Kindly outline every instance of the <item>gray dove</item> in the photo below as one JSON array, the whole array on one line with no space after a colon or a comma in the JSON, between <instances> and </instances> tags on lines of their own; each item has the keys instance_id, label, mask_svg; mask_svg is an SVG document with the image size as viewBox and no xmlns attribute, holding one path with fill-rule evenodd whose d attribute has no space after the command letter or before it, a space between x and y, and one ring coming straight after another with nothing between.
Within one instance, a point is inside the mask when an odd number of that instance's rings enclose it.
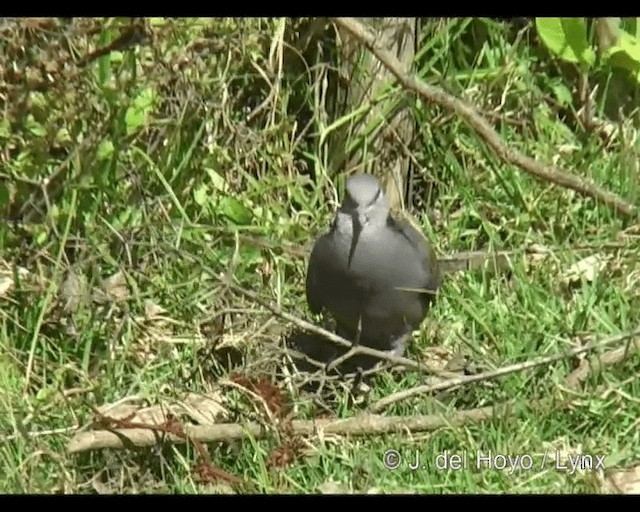
<instances>
[{"instance_id":1,"label":"gray dove","mask_svg":"<svg viewBox=\"0 0 640 512\"><path fill-rule=\"evenodd\" d=\"M441 283L441 276L435 255L423 235L406 220L392 217L388 203L377 179L370 174L358 174L347 179L345 197L335 217L330 231L316 241L310 256L306 280L307 302L312 313L317 314L326 311L335 319L338 333L350 341L398 355L404 354L405 342L424 319Z\"/></svg>"}]
</instances>

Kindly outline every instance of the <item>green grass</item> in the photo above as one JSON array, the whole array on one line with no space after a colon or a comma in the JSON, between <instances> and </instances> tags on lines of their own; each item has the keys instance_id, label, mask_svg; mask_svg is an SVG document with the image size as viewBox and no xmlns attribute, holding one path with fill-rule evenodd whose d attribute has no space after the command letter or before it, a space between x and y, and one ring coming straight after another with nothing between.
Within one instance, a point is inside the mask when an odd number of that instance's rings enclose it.
<instances>
[{"instance_id":1,"label":"green grass","mask_svg":"<svg viewBox=\"0 0 640 512\"><path fill-rule=\"evenodd\" d=\"M7 211L35 211L25 227L0 226L0 279L14 280L0 302L0 493L72 492L181 493L230 492L229 486L199 481L194 466L199 460L193 444L68 455L66 445L76 430L92 423L94 407L132 397L150 404L182 399L188 391L223 397L227 422L264 420L261 402L227 383L228 371L214 368L210 357L220 346L233 347L245 360L231 371L253 379L269 378L289 396L292 388L284 383L282 345L288 323L224 287L213 276L230 272L241 285L300 318L311 319L304 300L305 257L295 253L328 227L334 211L334 185L342 190L342 175L331 180L326 174L331 156L322 132L330 125L321 112L325 68L318 64L299 74L273 71L268 54L279 28L279 20L214 20L211 34L194 21L179 20L156 27L156 44L102 58L51 91L41 107L22 106L35 114L31 126L20 122L25 112L12 111L11 130L0 134L12 153L2 161L11 177L0 198ZM584 343L587 336L608 336L636 329L640 325L639 248L636 222L622 221L607 207L563 189L535 181L519 169L502 164L464 123L419 99L411 107L420 132L413 156L420 167L411 209L440 256L464 250L513 250L513 272L493 278L480 272L450 274L408 356L428 359L436 346L449 358L460 353L484 370L545 356ZM581 493L602 491L601 475L594 471L570 473L558 468L553 456L571 454L604 455L608 472L636 466L640 459L638 357L634 355L588 378L578 393L561 389L561 382L580 361L569 360L448 392L440 401L426 395L392 405L385 415L443 414L515 400L520 414L462 427L451 426L432 432L368 437L318 436L303 443L300 456L282 469L270 465L278 436L209 445L212 464L247 482L235 492L312 493L333 486L339 492L498 493ZM509 26L492 20L446 20L425 42L416 73L475 103L512 147L590 179L636 203L638 195L638 133L630 118L618 122L623 132L607 141L575 124L577 101L559 110L552 98L560 86L571 91L572 81L535 43L531 30L518 40ZM317 408L310 395L300 390L291 396L296 420L325 414L351 418L377 399L424 382L422 374L379 374L368 397L354 405L344 394ZM507 457L530 456L533 467L513 471L475 467L475 457L489 452ZM607 265L590 280L566 284L569 267L591 255L607 256ZM67 309L70 268L103 293ZM61 186L49 188L46 202L36 193L36 208L28 208L31 184L58 171L69 154ZM466 455L468 466L459 470L435 468L436 457L446 454ZM347 135L346 146L365 148L371 127ZM550 397L571 401L568 409L550 404L543 410L528 407L535 400ZM101 25L101 44L117 38L118 21ZM385 468L385 452L395 449L402 459L398 469ZM38 32L14 37L34 37L33 46L57 37ZM605 95L595 97L594 114L604 119ZM217 51L187 45L207 40ZM544 258L527 251L533 246L546 249ZM121 271L125 282L104 281ZM78 149L80 135L95 141ZM418 452L423 468L410 470ZM389 97L398 102L403 91L393 89ZM65 33L80 45L84 35ZM300 118L310 123L304 138ZM264 100L264 108L247 117Z\"/></svg>"}]
</instances>

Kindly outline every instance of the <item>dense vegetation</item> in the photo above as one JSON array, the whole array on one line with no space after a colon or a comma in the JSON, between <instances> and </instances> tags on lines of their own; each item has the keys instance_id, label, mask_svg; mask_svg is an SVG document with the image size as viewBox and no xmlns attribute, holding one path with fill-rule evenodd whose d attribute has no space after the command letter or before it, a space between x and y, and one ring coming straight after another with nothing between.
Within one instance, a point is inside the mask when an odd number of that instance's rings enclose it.
<instances>
[{"instance_id":1,"label":"dense vegetation","mask_svg":"<svg viewBox=\"0 0 640 512\"><path fill-rule=\"evenodd\" d=\"M0 305L0 492L196 493L219 492L594 492L633 472L640 459L638 357L634 354L588 374L577 387L568 386L566 377L592 360L589 353L437 394L425 394L391 405L384 414L407 417L430 414L452 419L455 412L515 400L514 411L464 425L450 424L431 432L360 436L328 434L307 439L290 432L290 419L353 417L388 394L426 382L424 373L382 371L356 401L336 383L331 397L304 390L282 347L292 324L264 307L267 302L296 317L311 321L304 299L305 248L330 223L347 169L333 169L326 135L333 125L325 104L334 65L333 36L316 40L316 62L288 51L305 20L261 19L49 19L2 20L0 98L6 114L0 125ZM385 99L405 99L417 126L417 140L406 146L415 168L409 208L440 257L459 251L509 251L509 273L465 272L450 275L407 357L442 366L462 355L480 372L553 354L605 337L632 331L640 325L638 217L621 215L606 204L531 176L499 159L480 136L454 113L394 85ZM419 78L473 104L509 146L541 162L552 163L635 204L639 190L637 81L633 65L600 58L590 23L587 28L594 55L585 63L540 40L534 20L459 19L424 20L414 71ZM164 444L160 447L68 453L67 444L78 431L101 419L95 410L106 404L185 404L191 407L180 421L257 422L270 426L267 437L209 443ZM531 457L533 468L441 470L431 463L443 453L466 454L472 466L478 454ZM419 471L384 468L389 448L415 460L417 450L429 467ZM604 455L607 471L558 469L576 454ZM367 151L367 132L349 132L347 145ZM260 299L224 285L223 274ZM339 112L338 125L354 116L358 106ZM194 405L194 393L209 399Z\"/></svg>"}]
</instances>

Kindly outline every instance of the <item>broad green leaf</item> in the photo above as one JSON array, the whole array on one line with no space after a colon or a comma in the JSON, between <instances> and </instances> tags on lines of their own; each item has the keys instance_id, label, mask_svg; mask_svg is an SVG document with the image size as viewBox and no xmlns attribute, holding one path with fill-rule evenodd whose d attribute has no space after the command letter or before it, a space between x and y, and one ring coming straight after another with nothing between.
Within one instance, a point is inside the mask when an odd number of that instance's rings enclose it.
<instances>
[{"instance_id":1,"label":"broad green leaf","mask_svg":"<svg viewBox=\"0 0 640 512\"><path fill-rule=\"evenodd\" d=\"M200 206L204 205L206 201L209 194L209 189L206 185L202 185L194 191L194 198L197 204Z\"/></svg>"},{"instance_id":2,"label":"broad green leaf","mask_svg":"<svg viewBox=\"0 0 640 512\"><path fill-rule=\"evenodd\" d=\"M612 67L627 70L632 75L639 84L640 82L640 63L634 60L624 51L619 48L611 48L608 53L608 59L609 63Z\"/></svg>"},{"instance_id":3,"label":"broad green leaf","mask_svg":"<svg viewBox=\"0 0 640 512\"><path fill-rule=\"evenodd\" d=\"M150 110L154 104L156 95L154 88L149 87L142 90L134 100L134 104L140 108Z\"/></svg>"},{"instance_id":4,"label":"broad green leaf","mask_svg":"<svg viewBox=\"0 0 640 512\"><path fill-rule=\"evenodd\" d=\"M640 40L636 37L631 35L624 31L620 31L618 45L617 45L635 61L640 63Z\"/></svg>"},{"instance_id":5,"label":"broad green leaf","mask_svg":"<svg viewBox=\"0 0 640 512\"><path fill-rule=\"evenodd\" d=\"M144 124L145 120L144 113L134 106L132 106L127 109L125 116L126 129L128 136L135 132L138 128Z\"/></svg>"},{"instance_id":6,"label":"broad green leaf","mask_svg":"<svg viewBox=\"0 0 640 512\"><path fill-rule=\"evenodd\" d=\"M36 91L34 91L30 93L30 99L32 106L33 107L42 108L46 108L47 106L47 100L44 94L40 92Z\"/></svg>"},{"instance_id":7,"label":"broad green leaf","mask_svg":"<svg viewBox=\"0 0 640 512\"><path fill-rule=\"evenodd\" d=\"M205 171L209 177L213 186L215 190L221 191L225 191L227 188L227 184L226 180L211 168L205 168Z\"/></svg>"},{"instance_id":8,"label":"broad green leaf","mask_svg":"<svg viewBox=\"0 0 640 512\"><path fill-rule=\"evenodd\" d=\"M591 47L587 39L587 35L586 24L584 18L536 18L536 25L539 36L549 50L563 60L574 63L589 66L593 64L595 60L595 53Z\"/></svg>"},{"instance_id":9,"label":"broad green leaf","mask_svg":"<svg viewBox=\"0 0 640 512\"><path fill-rule=\"evenodd\" d=\"M0 138L9 138L11 135L11 124L9 120L7 119L4 119L0 120Z\"/></svg>"},{"instance_id":10,"label":"broad green leaf","mask_svg":"<svg viewBox=\"0 0 640 512\"><path fill-rule=\"evenodd\" d=\"M68 143L72 142L72 138L67 128L65 127L61 127L57 132L55 138L55 142L59 144Z\"/></svg>"},{"instance_id":11,"label":"broad green leaf","mask_svg":"<svg viewBox=\"0 0 640 512\"><path fill-rule=\"evenodd\" d=\"M33 115L29 114L25 120L25 125L28 131L34 135L38 137L42 137L46 136L46 129L39 123L34 119Z\"/></svg>"},{"instance_id":12,"label":"broad green leaf","mask_svg":"<svg viewBox=\"0 0 640 512\"><path fill-rule=\"evenodd\" d=\"M252 219L251 211L244 206L242 202L232 197L222 197L219 203L219 207L222 214L228 218L236 224L245 225L250 223Z\"/></svg>"},{"instance_id":13,"label":"broad green leaf","mask_svg":"<svg viewBox=\"0 0 640 512\"><path fill-rule=\"evenodd\" d=\"M46 232L42 231L37 234L35 239L38 246L43 246L48 239L48 235Z\"/></svg>"},{"instance_id":14,"label":"broad green leaf","mask_svg":"<svg viewBox=\"0 0 640 512\"><path fill-rule=\"evenodd\" d=\"M640 83L640 42L638 38L624 31L620 31L618 45L612 47L608 50L607 55L610 65L614 67L625 69L632 73L636 80Z\"/></svg>"},{"instance_id":15,"label":"broad green leaf","mask_svg":"<svg viewBox=\"0 0 640 512\"><path fill-rule=\"evenodd\" d=\"M97 160L106 160L110 158L113 154L114 150L114 146L111 140L107 140L105 139L99 144L97 152Z\"/></svg>"},{"instance_id":16,"label":"broad green leaf","mask_svg":"<svg viewBox=\"0 0 640 512\"><path fill-rule=\"evenodd\" d=\"M551 85L551 87L558 102L563 106L567 106L571 104L573 100L571 92L568 87L561 83L555 83Z\"/></svg>"},{"instance_id":17,"label":"broad green leaf","mask_svg":"<svg viewBox=\"0 0 640 512\"><path fill-rule=\"evenodd\" d=\"M124 56L123 52L119 51L112 51L110 54L110 59L112 63L120 63L124 60Z\"/></svg>"},{"instance_id":18,"label":"broad green leaf","mask_svg":"<svg viewBox=\"0 0 640 512\"><path fill-rule=\"evenodd\" d=\"M151 88L146 88L133 100L133 105L128 108L125 117L126 128L129 135L138 130L139 128L147 123L148 116L153 108L155 100L155 91Z\"/></svg>"},{"instance_id":19,"label":"broad green leaf","mask_svg":"<svg viewBox=\"0 0 640 512\"><path fill-rule=\"evenodd\" d=\"M633 36L640 37L640 18L634 17L629 18L622 18L621 28Z\"/></svg>"}]
</instances>

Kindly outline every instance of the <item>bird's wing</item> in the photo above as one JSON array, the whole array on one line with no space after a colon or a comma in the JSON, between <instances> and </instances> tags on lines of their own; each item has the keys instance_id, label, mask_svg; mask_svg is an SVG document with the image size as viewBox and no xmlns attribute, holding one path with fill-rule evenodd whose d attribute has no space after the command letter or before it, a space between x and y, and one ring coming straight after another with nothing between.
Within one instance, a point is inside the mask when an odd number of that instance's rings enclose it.
<instances>
[{"instance_id":1,"label":"bird's wing","mask_svg":"<svg viewBox=\"0 0 640 512\"><path fill-rule=\"evenodd\" d=\"M438 263L437 258L430 244L418 225L411 218L406 212L400 212L394 211L388 218L388 227L394 230L400 234L408 241L421 257L421 263L426 275L424 286L430 289L436 288L440 286L442 278Z\"/></svg>"},{"instance_id":2,"label":"bird's wing","mask_svg":"<svg viewBox=\"0 0 640 512\"><path fill-rule=\"evenodd\" d=\"M322 236L316 241L310 254L306 278L306 296L308 305L310 310L313 314L317 314L321 312L324 306L324 288L323 284L326 280L327 262L330 255L331 234L327 234Z\"/></svg>"}]
</instances>

